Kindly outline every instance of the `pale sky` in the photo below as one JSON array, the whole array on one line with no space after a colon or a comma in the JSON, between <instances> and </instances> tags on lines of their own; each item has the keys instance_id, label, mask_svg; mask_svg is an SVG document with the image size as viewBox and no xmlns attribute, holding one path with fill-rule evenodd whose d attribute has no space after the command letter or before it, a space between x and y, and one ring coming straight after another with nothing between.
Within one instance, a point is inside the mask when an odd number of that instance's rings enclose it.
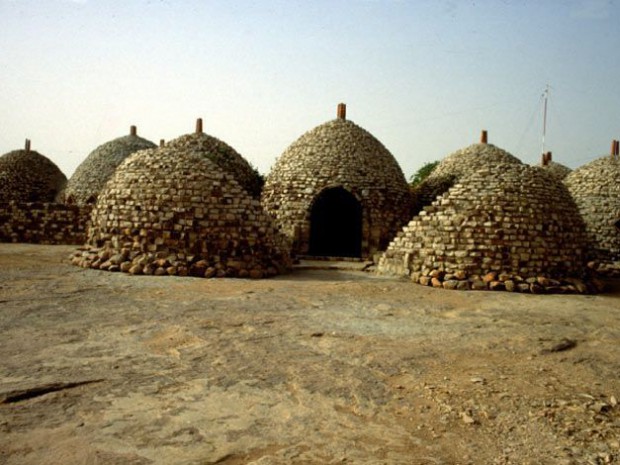
<instances>
[{"instance_id":1,"label":"pale sky","mask_svg":"<svg viewBox=\"0 0 620 465\"><path fill-rule=\"evenodd\" d=\"M193 132L196 118L203 117L205 132L230 144L265 175L278 156L304 132L335 117L338 102L347 103L347 117L373 134L395 155L407 178L422 165L478 141L481 128L489 130L489 141L529 163L539 163L543 116L541 94L550 85L545 150L552 150L554 160L574 168L608 152L612 139L620 139L620 5L614 0L461 1L457 0L238 1L158 0L0 0L0 155L22 147L26 138L32 139L32 148L52 159L68 177L96 146L129 133L129 125L138 125L138 134L156 143Z\"/></svg>"}]
</instances>

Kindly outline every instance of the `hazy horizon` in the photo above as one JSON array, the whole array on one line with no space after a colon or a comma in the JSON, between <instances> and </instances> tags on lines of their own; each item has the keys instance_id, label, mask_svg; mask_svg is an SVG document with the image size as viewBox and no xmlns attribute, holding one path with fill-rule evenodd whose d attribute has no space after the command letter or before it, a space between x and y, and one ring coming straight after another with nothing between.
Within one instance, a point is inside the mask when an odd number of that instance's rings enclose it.
<instances>
[{"instance_id":1,"label":"hazy horizon","mask_svg":"<svg viewBox=\"0 0 620 465\"><path fill-rule=\"evenodd\" d=\"M545 151L553 151L553 160L575 168L609 152L611 139L620 139L620 93L616 90L620 67L619 5L613 0L535 1L418 1L392 0L223 2L188 0L0 0L0 155L23 147L25 138L32 140L32 148L53 160L68 177L93 149L109 140L128 134L130 125L137 125L139 135L156 143L192 132L196 118L203 118L205 132L228 143L265 175L282 152L303 133L335 117L338 102L347 103L347 118L374 134L396 158L407 178L426 162L433 161L478 141L481 129L489 131L489 141L532 165L540 161L542 128L542 92L550 85Z\"/></svg>"}]
</instances>

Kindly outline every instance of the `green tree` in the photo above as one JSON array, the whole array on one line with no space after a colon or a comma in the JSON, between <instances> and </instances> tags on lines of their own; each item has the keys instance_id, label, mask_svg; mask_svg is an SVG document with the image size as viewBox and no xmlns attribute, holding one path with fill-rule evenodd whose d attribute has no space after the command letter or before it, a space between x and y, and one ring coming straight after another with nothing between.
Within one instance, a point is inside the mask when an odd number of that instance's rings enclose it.
<instances>
[{"instance_id":1,"label":"green tree","mask_svg":"<svg viewBox=\"0 0 620 465\"><path fill-rule=\"evenodd\" d=\"M439 161L435 161L433 162L427 162L412 175L409 180L409 184L411 187L415 187L419 184L426 178L430 175L437 165L438 165Z\"/></svg>"}]
</instances>

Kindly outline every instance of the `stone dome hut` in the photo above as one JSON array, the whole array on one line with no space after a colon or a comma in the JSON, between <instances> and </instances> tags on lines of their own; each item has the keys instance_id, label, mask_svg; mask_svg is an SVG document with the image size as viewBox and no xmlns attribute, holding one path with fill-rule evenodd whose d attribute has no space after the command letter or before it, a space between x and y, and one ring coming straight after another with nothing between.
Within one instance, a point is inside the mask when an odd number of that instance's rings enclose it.
<instances>
[{"instance_id":1,"label":"stone dome hut","mask_svg":"<svg viewBox=\"0 0 620 465\"><path fill-rule=\"evenodd\" d=\"M521 165L522 163L517 157L500 148L488 143L488 131L482 130L480 142L459 150L443 158L428 177L412 190L414 215L421 211L423 207L431 204L437 197L445 192L462 178L467 175L472 174L480 169L504 163Z\"/></svg>"},{"instance_id":2,"label":"stone dome hut","mask_svg":"<svg viewBox=\"0 0 620 465\"><path fill-rule=\"evenodd\" d=\"M30 141L26 140L25 149L8 152L0 158L0 202L12 201L25 202L53 202L59 193L64 187L67 181L66 177L61 171L56 164L40 153L30 149Z\"/></svg>"},{"instance_id":3,"label":"stone dome hut","mask_svg":"<svg viewBox=\"0 0 620 465\"><path fill-rule=\"evenodd\" d=\"M560 180L562 180L573 171L570 168L562 164L556 162L552 160L552 152L548 152L543 154L540 166L541 167Z\"/></svg>"},{"instance_id":4,"label":"stone dome hut","mask_svg":"<svg viewBox=\"0 0 620 465\"><path fill-rule=\"evenodd\" d=\"M618 154L618 144L616 140L612 146L612 153L608 156L601 157L576 169L565 178L564 182L575 201L586 225L589 248L589 258L609 263L616 262L615 268L620 272L620 227L620 160ZM598 271L606 271L602 269Z\"/></svg>"},{"instance_id":5,"label":"stone dome hut","mask_svg":"<svg viewBox=\"0 0 620 465\"><path fill-rule=\"evenodd\" d=\"M230 174L221 169L207 157L197 152L189 145L170 144L160 148L139 151L127 158L118 168L101 193L93 210L87 242L92 249L74 254L73 263L81 266L113 271L123 271L136 274L171 275L209 277L243 277L258 278L271 276L285 271L290 265L288 243L274 228L269 217L262 211L259 201L251 197Z\"/></svg>"},{"instance_id":6,"label":"stone dome hut","mask_svg":"<svg viewBox=\"0 0 620 465\"><path fill-rule=\"evenodd\" d=\"M61 198L66 204L87 205L94 204L101 190L119 165L130 155L136 151L156 147L154 143L138 136L136 126L131 126L129 135L114 139L101 145L91 152L87 157L77 168L69 180Z\"/></svg>"},{"instance_id":7,"label":"stone dome hut","mask_svg":"<svg viewBox=\"0 0 620 465\"><path fill-rule=\"evenodd\" d=\"M586 246L585 227L566 186L542 169L515 163L498 163L464 176L451 188L430 205L424 208L397 236L379 260L378 273L408 276L417 283L452 289L484 289L541 292L545 289L566 292L583 288L583 283L572 282L572 278L581 277L585 270L584 254Z\"/></svg>"},{"instance_id":8,"label":"stone dome hut","mask_svg":"<svg viewBox=\"0 0 620 465\"><path fill-rule=\"evenodd\" d=\"M224 142L212 136L203 133L203 128L202 119L199 118L196 123L196 130L194 133L185 135L165 144L175 150L191 151L195 153L208 158L221 169L229 174L253 197L259 199L264 182L262 177L254 167L234 149Z\"/></svg>"},{"instance_id":9,"label":"stone dome hut","mask_svg":"<svg viewBox=\"0 0 620 465\"><path fill-rule=\"evenodd\" d=\"M410 192L402 171L392 154L370 133L347 119L345 104L339 104L337 118L318 126L304 134L289 146L276 162L266 179L262 200L265 210L274 217L284 233L292 240L294 253L299 255L366 258L386 247L389 242L410 217Z\"/></svg>"}]
</instances>

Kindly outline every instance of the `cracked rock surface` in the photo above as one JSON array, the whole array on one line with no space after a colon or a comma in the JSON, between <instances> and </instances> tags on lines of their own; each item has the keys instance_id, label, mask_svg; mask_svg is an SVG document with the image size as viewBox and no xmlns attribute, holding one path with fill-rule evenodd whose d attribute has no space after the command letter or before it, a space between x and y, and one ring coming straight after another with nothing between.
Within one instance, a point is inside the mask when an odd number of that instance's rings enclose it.
<instances>
[{"instance_id":1,"label":"cracked rock surface","mask_svg":"<svg viewBox=\"0 0 620 465\"><path fill-rule=\"evenodd\" d=\"M304 270L266 280L210 280L176 277L132 276L70 266L65 260L73 247L0 244L0 463L7 464L274 464L587 464L620 463L620 327L620 285L612 280L609 293L593 296L463 292L455 293L354 271Z\"/></svg>"}]
</instances>

